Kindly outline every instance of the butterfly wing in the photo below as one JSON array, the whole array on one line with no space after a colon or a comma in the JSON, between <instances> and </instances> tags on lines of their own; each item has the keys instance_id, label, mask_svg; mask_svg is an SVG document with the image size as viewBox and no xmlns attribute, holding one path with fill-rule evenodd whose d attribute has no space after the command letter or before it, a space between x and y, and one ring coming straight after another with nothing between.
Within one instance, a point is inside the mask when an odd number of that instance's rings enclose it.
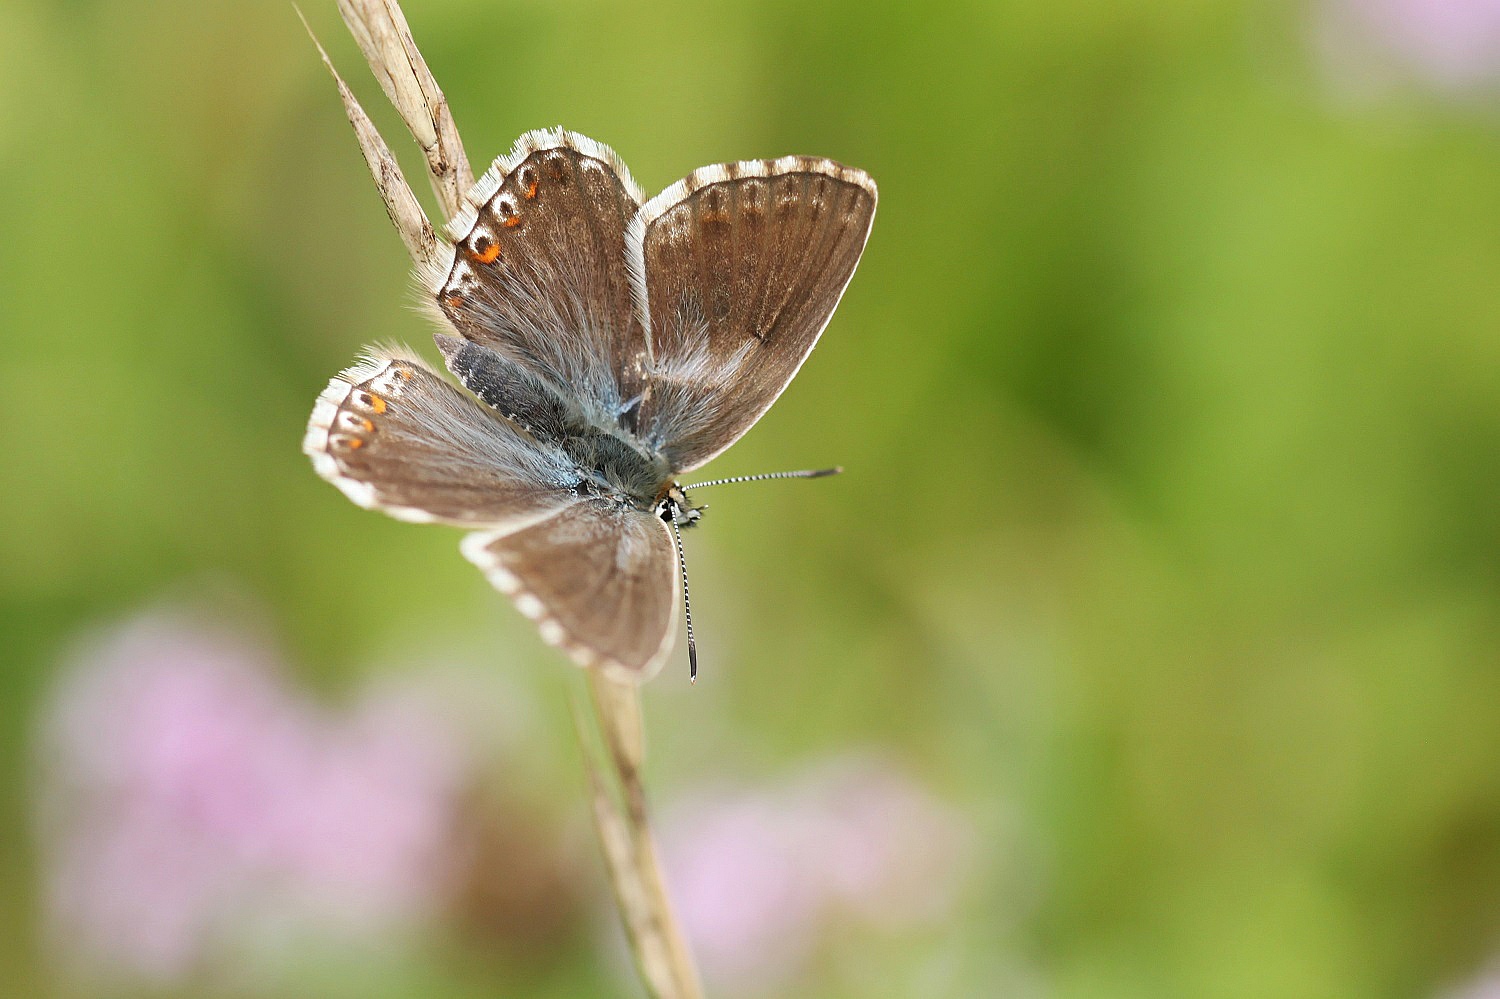
<instances>
[{"instance_id":1,"label":"butterfly wing","mask_svg":"<svg viewBox=\"0 0 1500 999\"><path fill-rule=\"evenodd\" d=\"M467 535L461 551L484 571L495 587L510 596L522 613L536 621L544 640L565 650L579 665L600 667L639 681L655 673L669 654L675 633L680 592L673 541L666 524L656 517L605 498L576 501L551 517L517 529L504 528Z\"/></svg>"},{"instance_id":2,"label":"butterfly wing","mask_svg":"<svg viewBox=\"0 0 1500 999\"><path fill-rule=\"evenodd\" d=\"M670 650L680 595L673 544L666 525L655 517L610 499L580 498L581 474L565 455L464 394L413 356L386 352L337 375L317 401L303 445L318 472L360 505L406 520L485 528L464 538L463 552L538 625L545 640L564 648L577 662L609 668L639 679L656 671Z\"/></svg>"},{"instance_id":3,"label":"butterfly wing","mask_svg":"<svg viewBox=\"0 0 1500 999\"><path fill-rule=\"evenodd\" d=\"M317 471L362 507L381 510L403 520L469 526L523 525L559 511L576 499L572 489L581 479L565 455L528 437L513 424L480 405L413 356L390 352L373 356L335 377L317 400L302 447Z\"/></svg>"},{"instance_id":4,"label":"butterfly wing","mask_svg":"<svg viewBox=\"0 0 1500 999\"><path fill-rule=\"evenodd\" d=\"M754 424L785 388L817 341L855 270L871 227L877 199L875 184L864 172L824 159L790 157L772 161L751 161L701 168L648 202L633 220L624 238L637 311L650 343L649 390L639 412L639 434L679 472L695 468L724 450Z\"/></svg>"},{"instance_id":5,"label":"butterfly wing","mask_svg":"<svg viewBox=\"0 0 1500 999\"><path fill-rule=\"evenodd\" d=\"M432 288L437 308L464 340L518 361L586 408L585 416L601 425L614 425L641 387L646 347L644 331L635 317L624 252L625 231L643 199L627 168L607 146L571 132L555 129L528 133L477 182L467 199L469 206L449 223L448 231L455 244L452 267Z\"/></svg>"}]
</instances>

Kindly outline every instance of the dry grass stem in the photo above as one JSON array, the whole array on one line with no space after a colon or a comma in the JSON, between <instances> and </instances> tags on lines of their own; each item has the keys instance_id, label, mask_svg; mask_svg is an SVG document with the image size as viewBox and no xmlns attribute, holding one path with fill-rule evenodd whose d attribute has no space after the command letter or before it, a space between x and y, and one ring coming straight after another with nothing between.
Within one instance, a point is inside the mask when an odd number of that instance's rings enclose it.
<instances>
[{"instance_id":1,"label":"dry grass stem","mask_svg":"<svg viewBox=\"0 0 1500 999\"><path fill-rule=\"evenodd\" d=\"M607 758L613 769L617 794L612 792L600 774L600 769L585 749L596 823L617 899L642 977L656 999L701 999L702 990L691 953L671 907L650 822L641 769L644 760L643 727L636 684L618 681L594 669L588 674L592 705Z\"/></svg>"},{"instance_id":2,"label":"dry grass stem","mask_svg":"<svg viewBox=\"0 0 1500 999\"><path fill-rule=\"evenodd\" d=\"M340 13L392 105L396 108L425 155L435 193L447 219L456 216L475 180L445 97L432 76L411 35L405 16L396 0L338 0Z\"/></svg>"},{"instance_id":3,"label":"dry grass stem","mask_svg":"<svg viewBox=\"0 0 1500 999\"><path fill-rule=\"evenodd\" d=\"M445 267L447 263L446 245L438 236L412 191L389 148L332 64L330 59L304 19L304 23L326 67L338 86L348 119L354 130L366 163L391 220L398 231L419 271L424 274Z\"/></svg>"}]
</instances>

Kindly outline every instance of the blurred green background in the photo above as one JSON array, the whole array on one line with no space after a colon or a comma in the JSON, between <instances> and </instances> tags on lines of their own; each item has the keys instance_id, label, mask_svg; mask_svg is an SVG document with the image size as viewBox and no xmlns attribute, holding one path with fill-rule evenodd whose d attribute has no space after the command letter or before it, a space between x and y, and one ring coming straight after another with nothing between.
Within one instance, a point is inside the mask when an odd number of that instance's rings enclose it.
<instances>
[{"instance_id":1,"label":"blurred green background","mask_svg":"<svg viewBox=\"0 0 1500 999\"><path fill-rule=\"evenodd\" d=\"M1500 47L1455 55L1407 44L1424 26L1400 4L974 3L546 4L411 0L406 13L479 167L528 129L560 123L614 145L650 193L703 163L797 152L833 156L875 176L882 201L864 261L822 343L782 401L711 470L721 476L841 462L844 478L724 489L688 543L705 680L690 692L677 662L646 690L657 794L731 775L769 779L853 746L888 753L966 818L976 845L951 916L914 934L855 936L776 994L1101 997L1430 997L1479 977L1500 941L1500 121L1495 112ZM316 392L369 341L397 339L436 357L409 287L406 258L371 186L335 94L289 4L12 0L0 7L0 442L0 992L130 992L128 983L69 984L43 928L46 878L34 809L49 763L34 741L65 651L78 635L186 594L211 606L250 604L299 688L334 706L378 663L462 658L530 692L537 716L521 749L535 807L585 822L567 698L576 677L457 553L457 532L400 524L356 508L313 474L298 444ZM587 933L564 939L542 970L484 946L429 941L378 980L306 968L263 988L280 995L634 995L621 958ZM416 181L421 163L328 2L305 13ZM605 924L608 902L595 870L586 890Z\"/></svg>"}]
</instances>

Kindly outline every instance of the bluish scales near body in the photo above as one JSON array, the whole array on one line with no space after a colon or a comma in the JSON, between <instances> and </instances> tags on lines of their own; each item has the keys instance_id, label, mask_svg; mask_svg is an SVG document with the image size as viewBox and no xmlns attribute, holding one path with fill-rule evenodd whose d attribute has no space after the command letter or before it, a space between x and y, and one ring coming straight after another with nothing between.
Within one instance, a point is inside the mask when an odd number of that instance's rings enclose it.
<instances>
[{"instance_id":1,"label":"bluish scales near body","mask_svg":"<svg viewBox=\"0 0 1500 999\"><path fill-rule=\"evenodd\" d=\"M700 518L676 477L711 460L744 434L779 396L811 351L855 270L873 221L877 190L867 174L829 160L799 156L702 167L648 201L613 150L584 136L556 129L528 133L477 182L448 226L449 264L423 268L424 291L442 328L435 338L448 369L473 396L460 392L411 354L379 354L336 377L317 402L304 445L317 470L358 503L406 519L470 527L461 548L538 628L577 662L638 680L654 673L669 654L685 589L679 530Z\"/></svg>"},{"instance_id":2,"label":"bluish scales near body","mask_svg":"<svg viewBox=\"0 0 1500 999\"><path fill-rule=\"evenodd\" d=\"M639 509L652 510L670 484L671 472L665 458L644 448L627 429L630 406L613 426L599 426L575 404L540 376L499 353L464 340L439 334L436 339L451 372L477 397L536 438L566 456L579 479L576 488L580 495L617 496L631 500Z\"/></svg>"}]
</instances>

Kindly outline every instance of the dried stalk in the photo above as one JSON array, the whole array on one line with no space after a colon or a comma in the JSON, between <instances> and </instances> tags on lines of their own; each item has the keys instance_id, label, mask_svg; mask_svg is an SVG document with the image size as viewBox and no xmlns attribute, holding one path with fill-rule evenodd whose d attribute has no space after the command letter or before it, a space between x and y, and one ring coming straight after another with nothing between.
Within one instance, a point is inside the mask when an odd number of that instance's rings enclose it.
<instances>
[{"instance_id":1,"label":"dried stalk","mask_svg":"<svg viewBox=\"0 0 1500 999\"><path fill-rule=\"evenodd\" d=\"M396 108L425 155L433 187L446 217L456 216L475 180L445 98L432 76L413 39L398 0L338 0L339 11L391 103Z\"/></svg>"},{"instance_id":2,"label":"dried stalk","mask_svg":"<svg viewBox=\"0 0 1500 999\"><path fill-rule=\"evenodd\" d=\"M592 753L581 719L577 727L590 782L593 812L612 885L641 976L655 999L701 999L702 991L689 949L671 907L650 822L642 776L644 739L638 689L634 683L617 681L596 670L588 670L590 700L604 753ZM385 92L425 154L430 178L442 209L449 218L458 213L473 183L473 174L445 99L413 40L397 0L338 0L340 12ZM338 86L344 107L385 207L421 273L445 266L451 251L426 216L384 141L318 44L319 53ZM605 780L597 757L602 755L614 780Z\"/></svg>"},{"instance_id":3,"label":"dried stalk","mask_svg":"<svg viewBox=\"0 0 1500 999\"><path fill-rule=\"evenodd\" d=\"M598 669L587 672L593 711L604 745L604 755L613 770L618 799L601 777L599 767L584 743L596 824L617 900L642 978L657 999L700 999L702 991L691 953L672 909L661 870L658 852L650 821L642 775L644 740L638 687L631 681L617 681Z\"/></svg>"},{"instance_id":4,"label":"dried stalk","mask_svg":"<svg viewBox=\"0 0 1500 999\"><path fill-rule=\"evenodd\" d=\"M447 255L444 243L438 236L412 191L391 151L332 64L304 17L303 24L339 90L347 117L354 130L369 170L390 217L420 273L428 273L447 265Z\"/></svg>"}]
</instances>

